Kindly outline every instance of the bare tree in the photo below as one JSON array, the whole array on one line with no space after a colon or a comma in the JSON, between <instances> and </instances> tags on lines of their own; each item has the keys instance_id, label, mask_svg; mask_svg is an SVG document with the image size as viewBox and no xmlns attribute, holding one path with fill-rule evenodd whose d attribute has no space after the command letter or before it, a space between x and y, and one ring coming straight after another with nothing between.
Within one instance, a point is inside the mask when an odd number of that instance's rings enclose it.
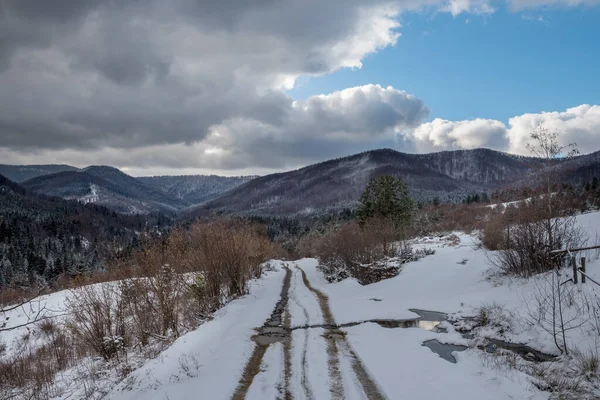
<instances>
[{"instance_id":1,"label":"bare tree","mask_svg":"<svg viewBox=\"0 0 600 400\"><path fill-rule=\"evenodd\" d=\"M541 159L542 163L542 167L540 172L545 189L545 195L544 202L546 206L546 212L543 218L545 222L548 243L548 247L552 249L562 245L557 239L554 234L557 229L556 225L560 223L557 219L560 215L561 210L556 203L564 200L560 194L562 193L553 193L556 188L557 180L557 174L553 167L559 160L573 157L579 154L576 143L564 145L559 144L559 136L558 132L547 129L543 124L539 124L530 135L531 140L526 146L532 155Z\"/></svg>"},{"instance_id":2,"label":"bare tree","mask_svg":"<svg viewBox=\"0 0 600 400\"><path fill-rule=\"evenodd\" d=\"M527 149L539 160L538 183L543 189L543 194L531 198L521 203L517 209L503 216L505 220L512 217L510 237L507 232L507 248L498 252L495 259L504 272L527 277L544 272L550 271L550 275L537 289L533 299L535 310L530 310L530 321L551 333L558 349L563 353L568 354L567 331L580 327L582 311L578 308L574 311L572 287L568 286L568 280L562 275L560 269L563 265L566 256L552 257L550 250L577 247L586 240L574 217L567 212L567 197L559 180L561 160L578 155L576 144L560 145L558 132L549 130L541 124L531 133Z\"/></svg>"}]
</instances>

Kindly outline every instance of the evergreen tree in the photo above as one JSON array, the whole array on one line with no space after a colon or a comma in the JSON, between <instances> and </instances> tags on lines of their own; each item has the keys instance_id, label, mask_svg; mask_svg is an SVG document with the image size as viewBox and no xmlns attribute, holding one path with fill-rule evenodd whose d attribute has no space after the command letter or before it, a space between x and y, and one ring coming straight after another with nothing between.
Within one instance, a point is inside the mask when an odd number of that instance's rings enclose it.
<instances>
[{"instance_id":1,"label":"evergreen tree","mask_svg":"<svg viewBox=\"0 0 600 400\"><path fill-rule=\"evenodd\" d=\"M390 221L396 229L410 225L413 216L415 205L413 200L410 196L407 185L399 177L395 179L394 177L385 175L373 178L369 181L360 199L360 203L357 213L358 220L361 225L374 218L379 218Z\"/></svg>"}]
</instances>

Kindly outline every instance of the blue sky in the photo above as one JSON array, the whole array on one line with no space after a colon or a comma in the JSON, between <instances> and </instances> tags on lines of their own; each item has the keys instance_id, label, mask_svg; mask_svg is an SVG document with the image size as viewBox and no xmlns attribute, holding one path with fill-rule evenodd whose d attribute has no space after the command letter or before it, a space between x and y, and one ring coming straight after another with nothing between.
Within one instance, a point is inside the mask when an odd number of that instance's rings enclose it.
<instances>
[{"instance_id":1,"label":"blue sky","mask_svg":"<svg viewBox=\"0 0 600 400\"><path fill-rule=\"evenodd\" d=\"M580 6L569 8L538 8L514 13L501 6L495 14L484 16L462 14L454 17L450 14L425 12L403 14L400 18L402 35L395 45L367 56L361 69L344 69L322 77L302 78L289 94L296 99L304 99L315 94L328 93L350 87L373 83L404 90L421 98L431 110L430 119L439 118L454 120L489 118L507 122L510 117L526 113L562 110L582 104L600 104L600 8Z\"/></svg>"}]
</instances>

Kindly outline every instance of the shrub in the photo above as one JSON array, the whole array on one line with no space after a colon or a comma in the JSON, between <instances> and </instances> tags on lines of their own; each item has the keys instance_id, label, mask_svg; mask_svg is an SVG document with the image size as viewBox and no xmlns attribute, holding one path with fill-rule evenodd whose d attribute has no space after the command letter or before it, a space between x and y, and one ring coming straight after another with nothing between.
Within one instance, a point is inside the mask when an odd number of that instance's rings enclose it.
<instances>
[{"instance_id":1,"label":"shrub","mask_svg":"<svg viewBox=\"0 0 600 400\"><path fill-rule=\"evenodd\" d=\"M401 241L401 236L395 228L381 219L373 219L362 226L355 222L348 223L336 230L332 230L323 235L314 246L315 256L319 259L320 268L330 282L343 280L349 277L354 277L362 284L367 284L398 275L402 263L415 260L431 253L427 251L415 252L405 243Z\"/></svg>"},{"instance_id":2,"label":"shrub","mask_svg":"<svg viewBox=\"0 0 600 400\"><path fill-rule=\"evenodd\" d=\"M71 334L81 347L101 356L106 360L110 359L117 354L117 349L113 346L107 345L107 338L126 337L125 316L125 305L120 292L111 284L100 284L83 286L72 290L67 301L68 316L67 325Z\"/></svg>"},{"instance_id":3,"label":"shrub","mask_svg":"<svg viewBox=\"0 0 600 400\"><path fill-rule=\"evenodd\" d=\"M493 257L493 261L505 274L527 277L554 269L561 264L562 260L556 257L552 257L549 251L555 249L580 247L585 241L583 233L576 224L574 217L566 216L559 216L550 220L544 217L547 205L534 199L530 202L521 204L518 208L509 208L492 227L484 231L484 242L488 248L500 250Z\"/></svg>"},{"instance_id":4,"label":"shrub","mask_svg":"<svg viewBox=\"0 0 600 400\"><path fill-rule=\"evenodd\" d=\"M259 277L262 273L262 263L266 261L272 250L272 245L266 237L260 234L256 228L245 222L230 220L194 224L190 231L192 241L195 247L192 253L194 269L202 272L206 281L205 285L207 298L217 306L230 299L247 293L247 284L248 280Z\"/></svg>"},{"instance_id":5,"label":"shrub","mask_svg":"<svg viewBox=\"0 0 600 400\"><path fill-rule=\"evenodd\" d=\"M240 221L197 222L188 230L176 228L166 237L145 241L138 250L112 264L108 276L119 281L89 284L102 279L95 277L75 280L67 300L67 315L64 329L48 318L35 325L40 334L34 341L33 334L24 336L17 355L0 359L0 397L7 393L13 394L15 390L26 398L46 398L59 397L61 393L55 393L53 383L56 373L84 360L86 356L97 355L106 360L124 374L131 370L124 357L135 348L152 356L165 347L164 343L194 328L225 302L234 297L247 293L247 281L262 275L262 264L271 254L272 246L264 234L251 225ZM96 370L86 378L86 393L90 398L98 387L95 383Z\"/></svg>"},{"instance_id":6,"label":"shrub","mask_svg":"<svg viewBox=\"0 0 600 400\"><path fill-rule=\"evenodd\" d=\"M574 352L575 354L575 361L577 368L582 375L589 379L597 376L600 369L600 359L597 348L586 353L583 353L578 351Z\"/></svg>"}]
</instances>

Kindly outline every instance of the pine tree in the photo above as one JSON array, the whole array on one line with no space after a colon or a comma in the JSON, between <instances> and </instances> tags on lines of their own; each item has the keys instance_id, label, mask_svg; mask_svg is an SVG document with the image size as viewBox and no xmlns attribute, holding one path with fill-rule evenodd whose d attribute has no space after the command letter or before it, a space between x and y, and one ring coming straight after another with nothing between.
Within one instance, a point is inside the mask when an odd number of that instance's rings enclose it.
<instances>
[{"instance_id":1,"label":"pine tree","mask_svg":"<svg viewBox=\"0 0 600 400\"><path fill-rule=\"evenodd\" d=\"M410 225L413 216L415 205L413 200L410 196L407 185L399 177L395 179L394 177L385 175L370 179L360 199L360 203L357 213L358 221L362 225L374 218L380 218L389 221L397 229Z\"/></svg>"}]
</instances>

